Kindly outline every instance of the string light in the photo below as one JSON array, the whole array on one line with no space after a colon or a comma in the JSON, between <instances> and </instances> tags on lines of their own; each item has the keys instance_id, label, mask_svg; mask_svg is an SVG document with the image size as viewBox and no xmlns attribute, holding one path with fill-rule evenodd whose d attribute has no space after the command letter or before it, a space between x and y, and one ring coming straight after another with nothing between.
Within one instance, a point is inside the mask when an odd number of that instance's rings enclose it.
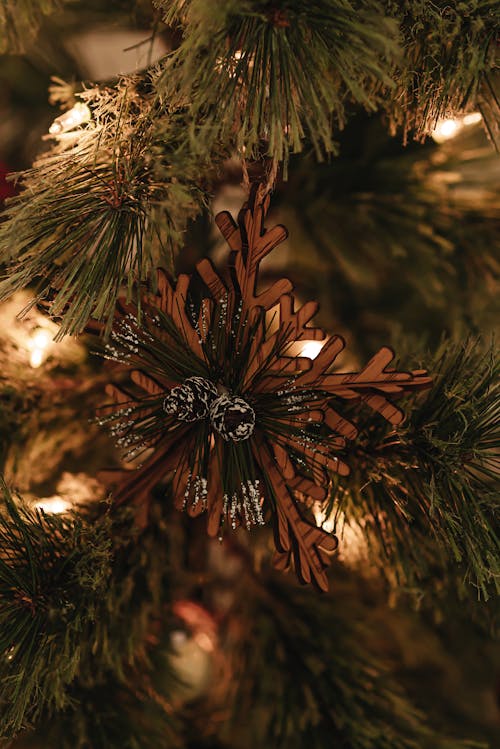
<instances>
[{"instance_id":1,"label":"string light","mask_svg":"<svg viewBox=\"0 0 500 749\"><path fill-rule=\"evenodd\" d=\"M475 112L464 116L462 121L465 126L474 125L472 124L477 124L482 121L482 117L481 113L477 112Z\"/></svg>"},{"instance_id":2,"label":"string light","mask_svg":"<svg viewBox=\"0 0 500 749\"><path fill-rule=\"evenodd\" d=\"M52 343L52 337L48 330L41 328L37 328L27 341L27 348L30 353L30 366L33 368L38 368L47 359L50 347Z\"/></svg>"},{"instance_id":3,"label":"string light","mask_svg":"<svg viewBox=\"0 0 500 749\"><path fill-rule=\"evenodd\" d=\"M433 140L440 144L454 137L465 128L478 123L483 119L479 112L475 112L456 118L445 119L438 121L432 135Z\"/></svg>"},{"instance_id":4,"label":"string light","mask_svg":"<svg viewBox=\"0 0 500 749\"><path fill-rule=\"evenodd\" d=\"M366 538L363 531L363 525L355 522L351 524L347 522L343 512L327 514L320 502L316 502L312 508L313 513L317 526L329 533L335 531L340 540L338 555L339 560L353 566L361 562L366 562L368 559L368 550Z\"/></svg>"},{"instance_id":5,"label":"string light","mask_svg":"<svg viewBox=\"0 0 500 749\"><path fill-rule=\"evenodd\" d=\"M30 506L43 511L48 514L60 514L65 513L72 509L77 510L80 505L89 503L102 501L106 493L105 489L99 481L83 473L72 474L68 472L64 472L55 487L55 494L47 497L40 498L33 496L30 497Z\"/></svg>"},{"instance_id":6,"label":"string light","mask_svg":"<svg viewBox=\"0 0 500 749\"><path fill-rule=\"evenodd\" d=\"M0 305L0 329L3 335L2 343L6 355L1 363L6 374L5 366L9 367L10 376L32 378L34 370L38 370L50 358L51 366L67 367L71 365L83 363L87 354L85 347L75 339L67 336L61 341L56 341L59 330L59 326L34 307L32 293L27 291L19 291Z\"/></svg>"},{"instance_id":7,"label":"string light","mask_svg":"<svg viewBox=\"0 0 500 749\"><path fill-rule=\"evenodd\" d=\"M458 120L452 119L446 119L438 122L432 134L434 140L439 143L443 142L455 136L461 128Z\"/></svg>"},{"instance_id":8,"label":"string light","mask_svg":"<svg viewBox=\"0 0 500 749\"><path fill-rule=\"evenodd\" d=\"M329 533L333 532L335 524L335 520L333 515L328 516L320 503L318 502L313 505L313 513L317 526Z\"/></svg>"},{"instance_id":9,"label":"string light","mask_svg":"<svg viewBox=\"0 0 500 749\"><path fill-rule=\"evenodd\" d=\"M58 135L70 131L83 124L90 121L91 117L91 112L88 106L82 102L77 102L73 107L56 118L49 129L49 133L53 135Z\"/></svg>"},{"instance_id":10,"label":"string light","mask_svg":"<svg viewBox=\"0 0 500 749\"><path fill-rule=\"evenodd\" d=\"M71 508L72 504L58 495L56 495L49 497L40 499L34 503L34 507L48 514L61 514L67 511Z\"/></svg>"},{"instance_id":11,"label":"string light","mask_svg":"<svg viewBox=\"0 0 500 749\"><path fill-rule=\"evenodd\" d=\"M318 355L323 347L325 341L306 341L301 347L300 353L297 355L304 357L315 359Z\"/></svg>"}]
</instances>

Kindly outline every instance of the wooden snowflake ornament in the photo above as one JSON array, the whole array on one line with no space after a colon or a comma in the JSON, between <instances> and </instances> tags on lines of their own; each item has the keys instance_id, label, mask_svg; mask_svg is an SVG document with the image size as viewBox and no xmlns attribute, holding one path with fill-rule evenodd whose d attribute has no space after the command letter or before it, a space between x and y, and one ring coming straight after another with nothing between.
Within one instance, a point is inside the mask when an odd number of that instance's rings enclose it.
<instances>
[{"instance_id":1,"label":"wooden snowflake ornament","mask_svg":"<svg viewBox=\"0 0 500 749\"><path fill-rule=\"evenodd\" d=\"M109 423L129 455L144 453L143 466L127 474L116 495L117 501L136 501L146 496L157 482L171 475L175 504L193 516L206 511L209 535L218 536L228 526L263 524L269 518L275 531L278 567L285 568L292 562L301 581L327 589L326 567L338 539L302 516L306 502L326 500L332 473L346 475L350 470L342 458L342 448L357 435L356 426L340 412L343 401L360 400L395 426L403 421L403 412L393 401L403 393L431 385L425 371L399 372L389 368L395 354L383 347L359 373L335 372L334 363L345 345L341 336L327 336L311 323L319 305L310 301L296 309L291 282L283 278L262 291L258 286L260 262L288 236L282 225L266 230L264 224L270 197L255 186L236 223L226 211L215 219L232 252L225 273L218 272L207 258L199 263L194 276L180 275L176 284L160 271L157 293L145 298L140 325L136 309L121 305L106 355L130 366L130 385L109 387L115 401L101 420ZM322 341L322 348L315 360L292 353L297 341Z\"/></svg>"}]
</instances>

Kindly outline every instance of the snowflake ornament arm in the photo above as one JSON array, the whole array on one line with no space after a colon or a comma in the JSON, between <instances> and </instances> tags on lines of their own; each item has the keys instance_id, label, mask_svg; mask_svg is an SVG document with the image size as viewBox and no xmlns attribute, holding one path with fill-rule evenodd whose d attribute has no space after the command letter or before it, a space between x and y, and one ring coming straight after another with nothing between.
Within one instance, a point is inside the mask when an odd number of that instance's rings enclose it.
<instances>
[{"instance_id":1,"label":"snowflake ornament arm","mask_svg":"<svg viewBox=\"0 0 500 749\"><path fill-rule=\"evenodd\" d=\"M235 223L226 211L215 219L231 250L226 272L219 273L208 259L200 261L193 276L181 275L175 284L160 270L157 293L145 298L140 324L125 306L120 309L107 354L130 367L130 385L110 387L115 403L105 411L102 422L109 422L123 447L146 458L142 466L125 476L116 493L116 501L144 500L156 483L171 476L175 505L193 515L207 511L209 535L221 535L226 525L251 527L270 518L274 528L278 568L293 564L300 579L327 590L327 560L337 545L337 538L303 518L300 503L326 500L332 473L347 474L350 470L340 454L347 440L356 439L357 427L339 412L342 401L360 400L395 426L403 420L403 411L392 401L404 393L431 385L425 371L399 372L389 368L395 354L383 347L359 373L335 372L334 365L345 344L339 335L329 337L311 323L319 305L310 301L296 309L291 282L283 278L262 291L258 286L260 262L288 236L285 227L264 228L270 197L257 185ZM306 340L322 341L323 347L315 359L293 355L293 344Z\"/></svg>"}]
</instances>

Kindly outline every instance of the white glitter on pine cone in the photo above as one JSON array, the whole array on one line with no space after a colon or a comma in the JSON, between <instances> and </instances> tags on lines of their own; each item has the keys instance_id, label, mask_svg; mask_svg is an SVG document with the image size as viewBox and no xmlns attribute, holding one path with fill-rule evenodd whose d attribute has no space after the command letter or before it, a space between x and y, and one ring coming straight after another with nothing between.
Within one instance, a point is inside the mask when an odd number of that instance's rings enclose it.
<instances>
[{"instance_id":1,"label":"white glitter on pine cone","mask_svg":"<svg viewBox=\"0 0 500 749\"><path fill-rule=\"evenodd\" d=\"M254 410L242 397L224 394L215 399L210 408L210 418L213 429L218 432L225 441L240 441L248 439L253 433L256 419Z\"/></svg>"},{"instance_id":2,"label":"white glitter on pine cone","mask_svg":"<svg viewBox=\"0 0 500 749\"><path fill-rule=\"evenodd\" d=\"M215 385L210 381L197 375L186 379L181 385L172 388L164 400L163 405L164 411L170 415L176 416L179 420L187 422L193 422L206 418L209 414L211 404L217 397L218 393Z\"/></svg>"}]
</instances>

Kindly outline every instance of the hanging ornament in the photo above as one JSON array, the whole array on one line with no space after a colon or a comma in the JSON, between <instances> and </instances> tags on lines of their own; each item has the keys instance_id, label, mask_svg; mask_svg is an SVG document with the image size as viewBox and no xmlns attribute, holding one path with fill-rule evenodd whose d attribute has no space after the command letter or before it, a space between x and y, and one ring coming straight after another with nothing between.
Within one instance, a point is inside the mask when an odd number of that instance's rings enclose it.
<instances>
[{"instance_id":1,"label":"hanging ornament","mask_svg":"<svg viewBox=\"0 0 500 749\"><path fill-rule=\"evenodd\" d=\"M209 611L197 603L187 600L178 600L173 605L173 613L178 625L170 634L170 647L168 653L168 662L170 669L173 669L178 681L173 697L174 704L182 704L205 696L213 684L215 678L220 676L222 659L218 649L218 638L216 621Z\"/></svg>"},{"instance_id":2,"label":"hanging ornament","mask_svg":"<svg viewBox=\"0 0 500 749\"><path fill-rule=\"evenodd\" d=\"M139 323L136 308L121 303L106 355L130 368L130 384L109 386L115 402L103 411L101 423L108 423L129 457L146 456L141 467L120 477L115 498L117 502L146 500L153 486L171 476L176 506L194 516L206 511L208 534L218 537L229 527L258 525L270 520L274 528L277 552L276 565L283 569L293 562L299 578L327 590L326 567L338 539L306 518L306 506L326 500L332 474L346 475L350 471L341 454L347 440L356 439L357 426L339 412L343 401L360 401L396 426L403 420L403 412L393 401L403 394L431 384L425 371L399 372L389 367L395 354L384 346L359 373L335 372L334 365L345 344L339 335L328 336L310 324L319 306L309 301L296 310L292 284L286 279L277 280L269 289L258 290L259 263L288 236L284 227L263 228L270 200L262 187L254 187L236 223L227 211L216 216L216 223L232 249L227 269L219 274L207 258L198 263L194 276L180 275L175 284L160 270L157 293L144 297ZM323 343L314 359L293 353L297 342Z\"/></svg>"}]
</instances>

